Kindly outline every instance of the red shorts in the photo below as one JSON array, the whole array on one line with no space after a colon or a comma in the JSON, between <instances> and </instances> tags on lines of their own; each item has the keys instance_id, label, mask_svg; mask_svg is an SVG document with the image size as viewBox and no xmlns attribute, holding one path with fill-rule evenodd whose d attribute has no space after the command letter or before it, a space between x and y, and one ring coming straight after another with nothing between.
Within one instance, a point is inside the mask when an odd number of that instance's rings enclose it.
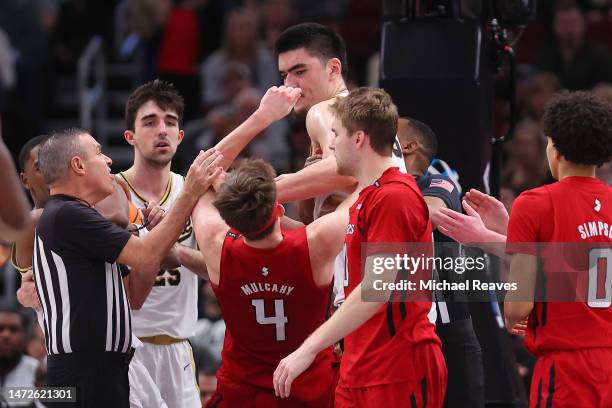
<instances>
[{"instance_id":1,"label":"red shorts","mask_svg":"<svg viewBox=\"0 0 612 408\"><path fill-rule=\"evenodd\" d=\"M414 407L441 408L443 404L447 380L447 372L442 353L437 345L430 348L431 352L421 354L422 358L415 362L414 366L405 369L415 370L416 377L420 380L413 382L399 382L363 387L344 387L339 385L336 389L334 408L353 408L386 407L390 408L399 407L403 408Z\"/></svg>"},{"instance_id":2,"label":"red shorts","mask_svg":"<svg viewBox=\"0 0 612 408\"><path fill-rule=\"evenodd\" d=\"M279 398L275 396L273 389L265 389L252 386L224 383L219 379L216 391L208 402L204 404L204 408L332 408L336 381L331 384L327 384L328 390L325 395L315 401L304 401L290 396L289 398Z\"/></svg>"},{"instance_id":3,"label":"red shorts","mask_svg":"<svg viewBox=\"0 0 612 408\"><path fill-rule=\"evenodd\" d=\"M574 407L607 408L612 407L612 348L597 348L595 349L584 349L550 352L539 357L535 366L530 389L530 407L576 408Z\"/></svg>"}]
</instances>

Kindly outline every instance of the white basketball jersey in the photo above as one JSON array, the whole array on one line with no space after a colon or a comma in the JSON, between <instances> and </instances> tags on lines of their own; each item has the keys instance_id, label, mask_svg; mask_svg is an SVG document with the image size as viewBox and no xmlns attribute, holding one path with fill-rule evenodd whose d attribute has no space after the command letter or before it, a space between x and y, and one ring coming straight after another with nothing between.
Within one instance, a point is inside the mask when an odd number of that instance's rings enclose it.
<instances>
[{"instance_id":1,"label":"white basketball jersey","mask_svg":"<svg viewBox=\"0 0 612 408\"><path fill-rule=\"evenodd\" d=\"M146 337L164 334L176 338L189 338L195 334L195 324L197 320L197 308L198 276L182 265L179 269L167 270L160 270L153 287L141 309L132 311L132 328L135 335L139 337ZM184 180L183 176L171 172L168 186L159 205L168 211L182 190ZM190 219L177 242L192 248L197 248L197 244ZM137 208L144 208L148 203L130 184L124 176L120 174L126 181L130 189L132 201ZM141 237L149 232L146 228L139 231Z\"/></svg>"}]
</instances>

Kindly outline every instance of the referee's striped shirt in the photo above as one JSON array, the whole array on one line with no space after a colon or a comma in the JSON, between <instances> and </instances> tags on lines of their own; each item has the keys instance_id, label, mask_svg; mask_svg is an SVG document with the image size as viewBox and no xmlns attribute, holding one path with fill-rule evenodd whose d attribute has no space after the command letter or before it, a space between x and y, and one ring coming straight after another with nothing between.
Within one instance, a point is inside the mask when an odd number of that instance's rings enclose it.
<instances>
[{"instance_id":1,"label":"referee's striped shirt","mask_svg":"<svg viewBox=\"0 0 612 408\"><path fill-rule=\"evenodd\" d=\"M127 353L131 346L131 319L129 302L123 286L121 271L115 261L131 236L128 232L105 219L95 210L76 198L64 195L52 195L46 205L36 228L33 265L33 269L36 289L43 308L45 341L48 355L56 355L77 352L114 352Z\"/></svg>"}]
</instances>

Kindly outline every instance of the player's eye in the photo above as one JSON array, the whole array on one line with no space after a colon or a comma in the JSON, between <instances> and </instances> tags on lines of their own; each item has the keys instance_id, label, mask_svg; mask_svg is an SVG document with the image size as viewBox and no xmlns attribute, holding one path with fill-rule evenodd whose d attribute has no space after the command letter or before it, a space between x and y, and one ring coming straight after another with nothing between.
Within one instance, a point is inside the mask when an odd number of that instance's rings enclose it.
<instances>
[{"instance_id":1,"label":"player's eye","mask_svg":"<svg viewBox=\"0 0 612 408\"><path fill-rule=\"evenodd\" d=\"M300 71L296 71L296 75L301 77L302 76L305 74L306 70L298 70Z\"/></svg>"}]
</instances>

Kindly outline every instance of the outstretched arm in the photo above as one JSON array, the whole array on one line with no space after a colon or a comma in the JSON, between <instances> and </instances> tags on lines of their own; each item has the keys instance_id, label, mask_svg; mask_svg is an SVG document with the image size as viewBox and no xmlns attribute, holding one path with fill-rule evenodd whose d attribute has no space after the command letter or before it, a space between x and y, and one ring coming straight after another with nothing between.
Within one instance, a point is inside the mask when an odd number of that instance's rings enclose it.
<instances>
[{"instance_id":1,"label":"outstretched arm","mask_svg":"<svg viewBox=\"0 0 612 408\"><path fill-rule=\"evenodd\" d=\"M356 185L356 180L349 176L343 176L338 174L336 161L334 156L329 156L295 173L282 175L277 180L277 198L279 202L283 203L303 200L345 189L349 189Z\"/></svg>"},{"instance_id":2,"label":"outstretched arm","mask_svg":"<svg viewBox=\"0 0 612 408\"><path fill-rule=\"evenodd\" d=\"M477 246L487 252L497 256L503 259L510 259L505 251L505 246L506 238L505 236L487 228L484 224L479 214L465 201L462 202L463 206L467 213L467 215L445 208L440 208L432 217L432 221L436 224L439 231L458 242L467 245Z\"/></svg>"},{"instance_id":3,"label":"outstretched arm","mask_svg":"<svg viewBox=\"0 0 612 408\"><path fill-rule=\"evenodd\" d=\"M301 89L283 86L277 87L274 86L269 89L263 97L257 110L239 126L229 134L222 139L215 147L219 151L223 154L222 167L226 170L240 153L255 136L264 130L273 123L285 117L290 113L301 94Z\"/></svg>"},{"instance_id":4,"label":"outstretched arm","mask_svg":"<svg viewBox=\"0 0 612 408\"><path fill-rule=\"evenodd\" d=\"M10 153L0 135L0 184L5 193L0 201L0 241L13 242L27 229L30 221L29 210L30 212L30 206L18 176Z\"/></svg>"},{"instance_id":5,"label":"outstretched arm","mask_svg":"<svg viewBox=\"0 0 612 408\"><path fill-rule=\"evenodd\" d=\"M208 276L211 283L218 285L220 277L220 261L223 243L226 234L229 228L213 205L216 193L210 188L199 200L193 212L192 217L195 235L201 252L208 269Z\"/></svg>"}]
</instances>

